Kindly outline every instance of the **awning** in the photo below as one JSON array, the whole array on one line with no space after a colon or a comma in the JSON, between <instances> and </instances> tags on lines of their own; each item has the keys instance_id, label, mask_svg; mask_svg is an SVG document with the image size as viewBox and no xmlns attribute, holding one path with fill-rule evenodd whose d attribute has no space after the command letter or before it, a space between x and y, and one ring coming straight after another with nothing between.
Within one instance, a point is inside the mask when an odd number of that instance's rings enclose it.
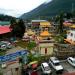
<instances>
[{"instance_id":1,"label":"awning","mask_svg":"<svg viewBox=\"0 0 75 75\"><path fill-rule=\"evenodd\" d=\"M63 40L73 45L75 45L75 41L74 43L73 41L69 39L65 39Z\"/></svg>"},{"instance_id":2,"label":"awning","mask_svg":"<svg viewBox=\"0 0 75 75\"><path fill-rule=\"evenodd\" d=\"M31 62L27 65L31 65L37 63L38 63L38 61L34 61L32 62Z\"/></svg>"}]
</instances>

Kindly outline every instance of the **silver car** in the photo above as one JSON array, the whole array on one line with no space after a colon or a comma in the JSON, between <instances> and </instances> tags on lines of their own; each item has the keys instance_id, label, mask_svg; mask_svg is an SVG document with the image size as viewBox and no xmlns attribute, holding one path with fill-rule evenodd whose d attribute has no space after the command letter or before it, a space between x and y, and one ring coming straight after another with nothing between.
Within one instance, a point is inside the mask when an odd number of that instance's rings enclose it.
<instances>
[{"instance_id":1,"label":"silver car","mask_svg":"<svg viewBox=\"0 0 75 75\"><path fill-rule=\"evenodd\" d=\"M41 64L41 68L44 74L50 74L51 75L52 73L52 72L48 64L48 63L45 62Z\"/></svg>"}]
</instances>

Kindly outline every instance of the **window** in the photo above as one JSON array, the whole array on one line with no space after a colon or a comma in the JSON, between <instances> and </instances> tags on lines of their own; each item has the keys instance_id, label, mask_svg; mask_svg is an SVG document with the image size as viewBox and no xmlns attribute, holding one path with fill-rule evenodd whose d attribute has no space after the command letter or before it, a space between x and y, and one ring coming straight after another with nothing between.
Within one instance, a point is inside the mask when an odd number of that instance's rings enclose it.
<instances>
[{"instance_id":1,"label":"window","mask_svg":"<svg viewBox=\"0 0 75 75\"><path fill-rule=\"evenodd\" d=\"M75 65L75 60L73 62Z\"/></svg>"},{"instance_id":2,"label":"window","mask_svg":"<svg viewBox=\"0 0 75 75\"><path fill-rule=\"evenodd\" d=\"M54 63L55 66L61 65L58 63Z\"/></svg>"},{"instance_id":3,"label":"window","mask_svg":"<svg viewBox=\"0 0 75 75\"><path fill-rule=\"evenodd\" d=\"M43 63L42 66L44 69Z\"/></svg>"},{"instance_id":4,"label":"window","mask_svg":"<svg viewBox=\"0 0 75 75\"><path fill-rule=\"evenodd\" d=\"M49 60L53 63L51 59Z\"/></svg>"},{"instance_id":5,"label":"window","mask_svg":"<svg viewBox=\"0 0 75 75\"><path fill-rule=\"evenodd\" d=\"M71 33L71 36L73 36L73 33Z\"/></svg>"},{"instance_id":6,"label":"window","mask_svg":"<svg viewBox=\"0 0 75 75\"><path fill-rule=\"evenodd\" d=\"M44 67L43 63L42 65L43 69L47 71L50 69L49 66Z\"/></svg>"},{"instance_id":7,"label":"window","mask_svg":"<svg viewBox=\"0 0 75 75\"><path fill-rule=\"evenodd\" d=\"M69 60L73 63L73 62L70 58Z\"/></svg>"},{"instance_id":8,"label":"window","mask_svg":"<svg viewBox=\"0 0 75 75\"><path fill-rule=\"evenodd\" d=\"M50 70L49 66L47 66L43 68L47 71Z\"/></svg>"},{"instance_id":9,"label":"window","mask_svg":"<svg viewBox=\"0 0 75 75\"><path fill-rule=\"evenodd\" d=\"M45 48L45 54L47 54L47 48Z\"/></svg>"}]
</instances>

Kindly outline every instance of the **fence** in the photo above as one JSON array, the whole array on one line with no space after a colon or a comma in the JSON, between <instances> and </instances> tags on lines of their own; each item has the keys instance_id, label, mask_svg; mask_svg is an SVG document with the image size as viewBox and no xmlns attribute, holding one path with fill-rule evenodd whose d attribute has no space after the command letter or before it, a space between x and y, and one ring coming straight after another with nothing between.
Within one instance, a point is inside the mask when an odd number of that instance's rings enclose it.
<instances>
[{"instance_id":1,"label":"fence","mask_svg":"<svg viewBox=\"0 0 75 75\"><path fill-rule=\"evenodd\" d=\"M55 56L58 56L56 57L64 59L71 56L75 56L75 46L74 45L66 44L55 44L54 46L54 50Z\"/></svg>"}]
</instances>

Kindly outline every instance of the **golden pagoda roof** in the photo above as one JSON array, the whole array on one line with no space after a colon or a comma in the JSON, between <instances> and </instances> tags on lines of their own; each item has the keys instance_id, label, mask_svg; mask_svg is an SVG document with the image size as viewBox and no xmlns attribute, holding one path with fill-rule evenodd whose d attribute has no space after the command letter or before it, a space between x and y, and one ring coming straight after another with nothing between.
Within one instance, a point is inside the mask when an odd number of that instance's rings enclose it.
<instances>
[{"instance_id":1,"label":"golden pagoda roof","mask_svg":"<svg viewBox=\"0 0 75 75\"><path fill-rule=\"evenodd\" d=\"M75 28L75 24L74 23L71 27L70 25L70 28Z\"/></svg>"},{"instance_id":2,"label":"golden pagoda roof","mask_svg":"<svg viewBox=\"0 0 75 75\"><path fill-rule=\"evenodd\" d=\"M47 22L40 22L40 26L43 27L50 27L51 26L50 22L46 21Z\"/></svg>"},{"instance_id":3,"label":"golden pagoda roof","mask_svg":"<svg viewBox=\"0 0 75 75\"><path fill-rule=\"evenodd\" d=\"M42 37L47 36L53 35L51 34L47 31L44 31L40 33L40 36L44 36Z\"/></svg>"},{"instance_id":4,"label":"golden pagoda roof","mask_svg":"<svg viewBox=\"0 0 75 75\"><path fill-rule=\"evenodd\" d=\"M34 33L30 28L27 32L28 35L35 35L35 31Z\"/></svg>"}]
</instances>

